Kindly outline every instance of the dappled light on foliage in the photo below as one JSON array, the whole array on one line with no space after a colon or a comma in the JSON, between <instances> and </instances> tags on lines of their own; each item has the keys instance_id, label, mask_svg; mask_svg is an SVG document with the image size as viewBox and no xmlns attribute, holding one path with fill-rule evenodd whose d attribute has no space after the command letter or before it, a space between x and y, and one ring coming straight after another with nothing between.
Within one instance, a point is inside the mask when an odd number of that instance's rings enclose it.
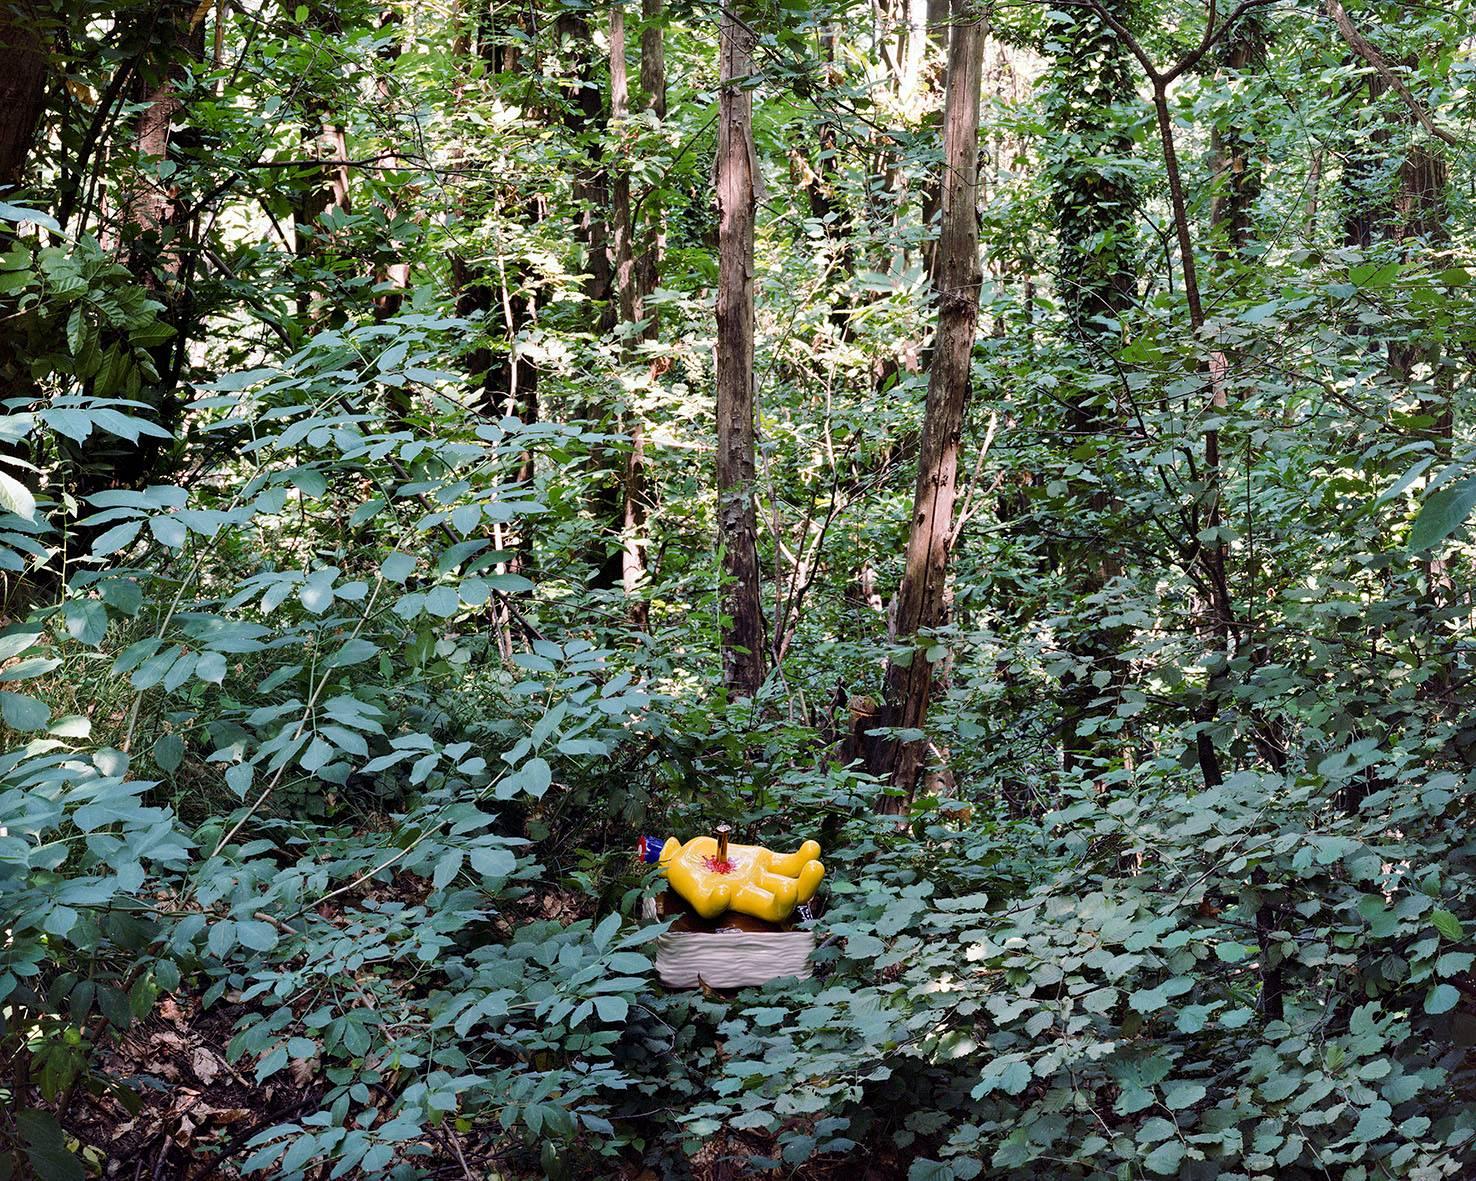
<instances>
[{"instance_id":1,"label":"dappled light on foliage","mask_svg":"<svg viewBox=\"0 0 1476 1181\"><path fill-rule=\"evenodd\" d=\"M1349 0L782 3L132 0L110 6L14 0L0 20L0 1177L143 1178L1093 1179L1464 1178L1476 1171L1476 774L1472 377L1476 354L1472 5ZM727 979L669 971L690 934L736 948ZM766 935L794 976L762 971Z\"/></svg>"}]
</instances>

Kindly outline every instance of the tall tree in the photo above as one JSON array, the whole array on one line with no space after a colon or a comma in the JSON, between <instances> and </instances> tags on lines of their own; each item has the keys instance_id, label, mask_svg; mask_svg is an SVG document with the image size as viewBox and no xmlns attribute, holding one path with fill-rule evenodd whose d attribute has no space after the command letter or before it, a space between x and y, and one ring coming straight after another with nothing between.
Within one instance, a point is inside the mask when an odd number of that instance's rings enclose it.
<instances>
[{"instance_id":1,"label":"tall tree","mask_svg":"<svg viewBox=\"0 0 1476 1181\"><path fill-rule=\"evenodd\" d=\"M955 0L947 62L943 133L943 175L940 236L937 249L934 283L938 312L936 341L932 356L904 572L896 599L895 630L897 639L910 644L904 656L894 656L887 664L882 725L913 731L924 729L932 696L936 662L928 658L928 632L945 624L948 565L954 538L954 512L959 451L968 396L982 276L978 254L978 149L980 94L986 26L970 0ZM924 764L927 742L913 737L898 737L877 745L873 771L886 775L911 798Z\"/></svg>"},{"instance_id":2,"label":"tall tree","mask_svg":"<svg viewBox=\"0 0 1476 1181\"><path fill-rule=\"evenodd\" d=\"M305 121L300 134L308 157L319 161L307 186L298 194L295 215L298 256L313 267L325 264L328 244L334 236L329 224L335 214L349 214L351 207L347 130L337 113L338 107L325 91L313 88L307 93ZM344 30L336 5L330 0L316 0L310 7L307 26L318 52L328 59L327 76L335 74L333 57ZM304 283L298 294L298 310L305 327L321 322L332 322L341 318L337 309L316 299L314 283Z\"/></svg>"},{"instance_id":3,"label":"tall tree","mask_svg":"<svg viewBox=\"0 0 1476 1181\"><path fill-rule=\"evenodd\" d=\"M1213 124L1211 135L1211 166L1216 185L1211 207L1211 248L1230 260L1242 254L1252 243L1254 231L1254 207L1262 188L1261 148L1245 102L1236 101L1233 93L1225 120ZM1219 76L1234 90L1263 65L1267 47L1267 30L1261 13L1253 11L1243 15L1228 31L1217 52Z\"/></svg>"},{"instance_id":4,"label":"tall tree","mask_svg":"<svg viewBox=\"0 0 1476 1181\"><path fill-rule=\"evenodd\" d=\"M152 395L162 426L172 430L181 410L175 391L187 354L186 349L190 335L189 278L194 260L186 205L175 177L181 164L180 151L190 137L181 87L204 55L204 8L187 0L166 0L159 9L157 30L150 54L135 79L135 97L140 103L135 138L140 167L126 202L124 238L129 268L164 308L163 317L175 330L173 339L151 350L155 373ZM112 476L123 484L143 482L151 473L160 445L151 437L129 451L117 463Z\"/></svg>"},{"instance_id":5,"label":"tall tree","mask_svg":"<svg viewBox=\"0 0 1476 1181\"><path fill-rule=\"evenodd\" d=\"M610 22L610 130L622 146L611 168L611 241L617 309L622 332L620 358L627 366L632 361L632 326L640 320L643 294L634 251L630 169L623 141L629 136L629 91L624 6L622 0L612 0ZM642 632L649 627L649 609L640 592L645 573L644 548L644 434L638 408L626 404L615 409L616 426L627 434L613 525L619 541L620 582L626 597L627 611L633 625Z\"/></svg>"},{"instance_id":6,"label":"tall tree","mask_svg":"<svg viewBox=\"0 0 1476 1181\"><path fill-rule=\"evenodd\" d=\"M6 66L0 74L0 190L20 185L32 152L46 96L47 66L46 50L39 21L41 10L33 0L0 0L0 50Z\"/></svg>"},{"instance_id":7,"label":"tall tree","mask_svg":"<svg viewBox=\"0 0 1476 1181\"><path fill-rule=\"evenodd\" d=\"M719 23L720 82L716 166L716 200L718 221L717 380L716 390L718 535L724 570L722 645L724 682L733 692L751 696L759 690L765 675L765 651L755 504L754 339L754 256L757 183L751 93L746 84L753 71L754 29L742 14L725 5Z\"/></svg>"},{"instance_id":8,"label":"tall tree","mask_svg":"<svg viewBox=\"0 0 1476 1181\"><path fill-rule=\"evenodd\" d=\"M1133 128L1121 109L1136 98L1131 58L1125 46L1099 15L1084 7L1053 11L1047 45L1054 57L1045 103L1053 134L1047 160L1051 205L1058 245L1055 280L1073 344L1081 353L1084 372L1099 370L1120 344L1120 320L1136 301L1138 280L1137 197L1132 177ZM1063 676L1061 740L1064 764L1068 769L1099 753L1099 742L1078 732L1102 691L1096 684L1097 673L1121 680L1116 658L1126 638L1124 630L1103 625L1100 611L1090 605L1121 567L1116 555L1094 535L1091 526L1111 504L1102 480L1077 482L1072 491L1094 511L1082 517L1084 535L1053 548L1083 619L1062 638L1077 667ZM1065 426L1073 449L1094 450L1111 426L1111 413L1102 406L1103 391L1075 381L1066 396Z\"/></svg>"}]
</instances>

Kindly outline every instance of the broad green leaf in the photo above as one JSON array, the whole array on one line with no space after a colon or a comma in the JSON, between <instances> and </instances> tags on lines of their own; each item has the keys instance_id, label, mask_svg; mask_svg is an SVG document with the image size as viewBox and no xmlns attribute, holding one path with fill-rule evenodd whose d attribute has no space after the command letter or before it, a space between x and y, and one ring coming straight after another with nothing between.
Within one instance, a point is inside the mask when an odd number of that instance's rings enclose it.
<instances>
[{"instance_id":1,"label":"broad green leaf","mask_svg":"<svg viewBox=\"0 0 1476 1181\"><path fill-rule=\"evenodd\" d=\"M152 755L155 765L166 774L172 774L181 765L185 749L183 741L177 734L168 733L159 737L154 744Z\"/></svg>"},{"instance_id":2,"label":"broad green leaf","mask_svg":"<svg viewBox=\"0 0 1476 1181\"><path fill-rule=\"evenodd\" d=\"M1443 541L1464 524L1476 506L1476 478L1469 478L1452 485L1441 487L1428 497L1417 515L1409 535L1408 548L1411 552L1419 552L1432 547Z\"/></svg>"},{"instance_id":3,"label":"broad green leaf","mask_svg":"<svg viewBox=\"0 0 1476 1181\"><path fill-rule=\"evenodd\" d=\"M476 871L490 877L505 877L513 872L516 867L516 857L506 848L484 846L473 849L469 854L470 863Z\"/></svg>"},{"instance_id":4,"label":"broad green leaf","mask_svg":"<svg viewBox=\"0 0 1476 1181\"><path fill-rule=\"evenodd\" d=\"M194 669L194 675L202 681L218 685L223 684L227 669L225 657L222 653L211 651L200 653Z\"/></svg>"},{"instance_id":5,"label":"broad green leaf","mask_svg":"<svg viewBox=\"0 0 1476 1181\"><path fill-rule=\"evenodd\" d=\"M6 691L0 691L0 717L3 717L5 724L15 730L24 732L42 729L51 717L51 709L43 702L29 696Z\"/></svg>"},{"instance_id":6,"label":"broad green leaf","mask_svg":"<svg viewBox=\"0 0 1476 1181\"><path fill-rule=\"evenodd\" d=\"M100 599L73 599L66 603L63 610L65 623L68 632L75 640L88 646L97 646L105 637L108 626L108 616L106 607Z\"/></svg>"},{"instance_id":7,"label":"broad green leaf","mask_svg":"<svg viewBox=\"0 0 1476 1181\"><path fill-rule=\"evenodd\" d=\"M17 480L0 470L0 508L29 520L34 519L36 512L36 503L33 493Z\"/></svg>"},{"instance_id":8,"label":"broad green leaf","mask_svg":"<svg viewBox=\"0 0 1476 1181\"><path fill-rule=\"evenodd\" d=\"M1431 988L1427 993L1424 1004L1425 1012L1432 1015L1444 1013L1454 1008L1460 999L1461 993L1455 986L1442 982Z\"/></svg>"}]
</instances>

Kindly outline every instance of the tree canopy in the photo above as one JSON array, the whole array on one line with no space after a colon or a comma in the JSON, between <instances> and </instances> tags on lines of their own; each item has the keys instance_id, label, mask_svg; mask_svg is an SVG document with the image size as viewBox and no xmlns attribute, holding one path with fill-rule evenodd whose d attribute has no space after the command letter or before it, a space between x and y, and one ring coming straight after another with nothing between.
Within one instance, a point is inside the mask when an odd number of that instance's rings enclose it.
<instances>
[{"instance_id":1,"label":"tree canopy","mask_svg":"<svg viewBox=\"0 0 1476 1181\"><path fill-rule=\"evenodd\" d=\"M0 1145L0 1176L45 1178L907 1178L1442 1178L1476 1170L1476 722L1472 512L1476 507L1476 8L1376 0L743 0L525 0L0 0ZM810 975L743 990L662 988L653 966L661 878L631 854L641 836L686 840L725 822L743 842L786 849L817 839L827 868Z\"/></svg>"}]
</instances>

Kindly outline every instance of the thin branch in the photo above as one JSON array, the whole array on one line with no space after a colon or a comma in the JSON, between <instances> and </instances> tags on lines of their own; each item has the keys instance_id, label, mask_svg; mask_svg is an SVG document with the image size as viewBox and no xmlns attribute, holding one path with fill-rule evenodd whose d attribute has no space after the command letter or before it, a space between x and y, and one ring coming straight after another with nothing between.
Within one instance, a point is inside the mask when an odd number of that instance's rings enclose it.
<instances>
[{"instance_id":1,"label":"thin branch","mask_svg":"<svg viewBox=\"0 0 1476 1181\"><path fill-rule=\"evenodd\" d=\"M1449 145L1458 148L1463 147L1460 139L1438 126L1430 114L1419 102L1377 49L1359 32L1339 0L1326 0L1326 10L1343 38L1354 52L1376 70L1396 93L1412 115L1427 132Z\"/></svg>"}]
</instances>

